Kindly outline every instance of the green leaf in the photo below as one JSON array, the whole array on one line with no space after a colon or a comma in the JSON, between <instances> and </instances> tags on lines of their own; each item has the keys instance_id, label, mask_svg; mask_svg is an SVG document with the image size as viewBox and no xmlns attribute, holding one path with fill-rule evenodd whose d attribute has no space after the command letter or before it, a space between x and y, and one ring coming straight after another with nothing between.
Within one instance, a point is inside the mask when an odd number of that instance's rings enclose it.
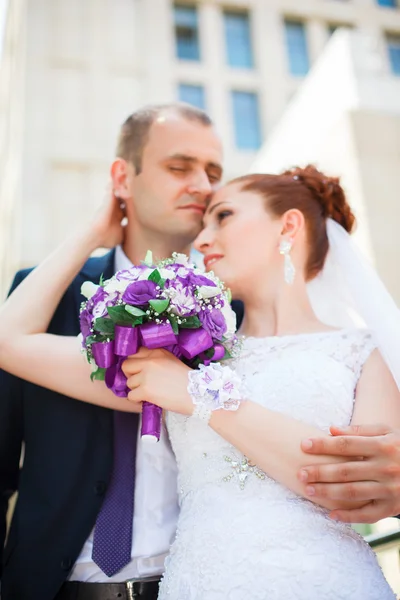
<instances>
[{"instance_id":1,"label":"green leaf","mask_svg":"<svg viewBox=\"0 0 400 600\"><path fill-rule=\"evenodd\" d=\"M196 329L201 327L201 322L197 316L192 316L185 319L184 319L180 325L181 329L182 328Z\"/></svg>"},{"instance_id":2,"label":"green leaf","mask_svg":"<svg viewBox=\"0 0 400 600\"><path fill-rule=\"evenodd\" d=\"M99 332L105 335L109 336L113 336L114 334L114 324L112 320L107 318L100 317L95 320L94 325L94 329Z\"/></svg>"},{"instance_id":3,"label":"green leaf","mask_svg":"<svg viewBox=\"0 0 400 600\"><path fill-rule=\"evenodd\" d=\"M228 287L226 291L228 302L231 303L232 301L232 295L230 287L229 289Z\"/></svg>"},{"instance_id":4,"label":"green leaf","mask_svg":"<svg viewBox=\"0 0 400 600\"><path fill-rule=\"evenodd\" d=\"M179 334L179 327L177 322L176 319L169 319L169 321L170 323L174 334L177 335Z\"/></svg>"},{"instance_id":5,"label":"green leaf","mask_svg":"<svg viewBox=\"0 0 400 600\"><path fill-rule=\"evenodd\" d=\"M225 351L224 355L221 360L225 360L233 358L232 357L232 355L226 348Z\"/></svg>"},{"instance_id":6,"label":"green leaf","mask_svg":"<svg viewBox=\"0 0 400 600\"><path fill-rule=\"evenodd\" d=\"M133 318L125 309L125 306L121 305L115 306L107 307L107 311L110 317L115 324L132 324Z\"/></svg>"},{"instance_id":7,"label":"green leaf","mask_svg":"<svg viewBox=\"0 0 400 600\"><path fill-rule=\"evenodd\" d=\"M158 286L159 284L160 288L164 288L164 287L166 280L167 279L161 278L158 283Z\"/></svg>"},{"instance_id":8,"label":"green leaf","mask_svg":"<svg viewBox=\"0 0 400 600\"><path fill-rule=\"evenodd\" d=\"M102 288L104 285L104 277L103 272L100 277L99 284Z\"/></svg>"},{"instance_id":9,"label":"green leaf","mask_svg":"<svg viewBox=\"0 0 400 600\"><path fill-rule=\"evenodd\" d=\"M149 281L151 281L157 284L159 284L162 278L160 273L157 268L149 275L148 280Z\"/></svg>"},{"instance_id":10,"label":"green leaf","mask_svg":"<svg viewBox=\"0 0 400 600\"><path fill-rule=\"evenodd\" d=\"M92 381L97 380L105 381L106 368L99 368L94 372L92 372L90 377Z\"/></svg>"},{"instance_id":11,"label":"green leaf","mask_svg":"<svg viewBox=\"0 0 400 600\"><path fill-rule=\"evenodd\" d=\"M144 316L146 313L146 312L139 308L133 306L127 305L125 305L124 310L128 312L131 315L138 317Z\"/></svg>"},{"instance_id":12,"label":"green leaf","mask_svg":"<svg viewBox=\"0 0 400 600\"><path fill-rule=\"evenodd\" d=\"M215 353L215 349L212 347L204 352L204 355L211 360Z\"/></svg>"},{"instance_id":13,"label":"green leaf","mask_svg":"<svg viewBox=\"0 0 400 600\"><path fill-rule=\"evenodd\" d=\"M85 342L86 346L97 342L102 341L102 336L99 334L94 334L96 335L91 335L87 337Z\"/></svg>"},{"instance_id":14,"label":"green leaf","mask_svg":"<svg viewBox=\"0 0 400 600\"><path fill-rule=\"evenodd\" d=\"M152 308L159 314L163 313L168 307L170 302L169 299L157 299L155 300L150 300L149 303Z\"/></svg>"},{"instance_id":15,"label":"green leaf","mask_svg":"<svg viewBox=\"0 0 400 600\"><path fill-rule=\"evenodd\" d=\"M145 258L143 262L146 266L151 267L153 264L153 256L152 251L148 250L146 254Z\"/></svg>"}]
</instances>

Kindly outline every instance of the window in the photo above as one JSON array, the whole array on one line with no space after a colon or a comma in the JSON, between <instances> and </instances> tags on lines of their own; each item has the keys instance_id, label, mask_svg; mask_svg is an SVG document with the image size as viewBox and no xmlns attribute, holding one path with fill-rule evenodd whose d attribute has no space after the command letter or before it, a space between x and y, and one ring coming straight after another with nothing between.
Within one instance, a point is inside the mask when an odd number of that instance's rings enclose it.
<instances>
[{"instance_id":1,"label":"window","mask_svg":"<svg viewBox=\"0 0 400 600\"><path fill-rule=\"evenodd\" d=\"M253 60L249 16L247 12L238 12L224 11L224 17L225 39L227 59L229 65L234 67L251 68L253 65Z\"/></svg>"},{"instance_id":2,"label":"window","mask_svg":"<svg viewBox=\"0 0 400 600\"><path fill-rule=\"evenodd\" d=\"M377 4L381 6L389 7L393 7L396 8L397 6L397 0L377 0Z\"/></svg>"},{"instance_id":3,"label":"window","mask_svg":"<svg viewBox=\"0 0 400 600\"><path fill-rule=\"evenodd\" d=\"M390 63L392 72L396 75L400 75L400 35L387 35L387 45L389 56Z\"/></svg>"},{"instance_id":4,"label":"window","mask_svg":"<svg viewBox=\"0 0 400 600\"><path fill-rule=\"evenodd\" d=\"M188 5L180 5L176 4L174 8L175 34L176 44L176 54L179 59L199 61L200 59L200 54L198 28L198 18L196 8Z\"/></svg>"},{"instance_id":5,"label":"window","mask_svg":"<svg viewBox=\"0 0 400 600\"><path fill-rule=\"evenodd\" d=\"M304 23L290 20L285 20L285 31L290 73L296 76L303 76L307 74L309 69L309 58Z\"/></svg>"},{"instance_id":6,"label":"window","mask_svg":"<svg viewBox=\"0 0 400 600\"><path fill-rule=\"evenodd\" d=\"M256 93L239 91L232 91L232 99L235 137L235 141L237 148L245 150L255 150L259 148L261 144L261 134L259 114L258 97Z\"/></svg>"},{"instance_id":7,"label":"window","mask_svg":"<svg viewBox=\"0 0 400 600\"><path fill-rule=\"evenodd\" d=\"M203 86L188 84L179 84L179 99L182 101L204 110L205 108L205 95Z\"/></svg>"}]
</instances>

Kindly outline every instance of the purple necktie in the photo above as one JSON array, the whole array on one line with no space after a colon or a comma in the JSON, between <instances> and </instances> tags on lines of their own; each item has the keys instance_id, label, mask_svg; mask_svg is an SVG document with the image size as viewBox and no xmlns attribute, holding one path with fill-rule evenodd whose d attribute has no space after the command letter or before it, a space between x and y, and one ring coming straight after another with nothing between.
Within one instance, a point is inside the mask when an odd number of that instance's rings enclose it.
<instances>
[{"instance_id":1,"label":"purple necktie","mask_svg":"<svg viewBox=\"0 0 400 600\"><path fill-rule=\"evenodd\" d=\"M114 454L113 469L110 481L103 504L97 517L94 533L92 559L109 578L129 563L131 559L134 493L135 462L138 427L138 415L134 413L127 413L114 411Z\"/></svg>"}]
</instances>

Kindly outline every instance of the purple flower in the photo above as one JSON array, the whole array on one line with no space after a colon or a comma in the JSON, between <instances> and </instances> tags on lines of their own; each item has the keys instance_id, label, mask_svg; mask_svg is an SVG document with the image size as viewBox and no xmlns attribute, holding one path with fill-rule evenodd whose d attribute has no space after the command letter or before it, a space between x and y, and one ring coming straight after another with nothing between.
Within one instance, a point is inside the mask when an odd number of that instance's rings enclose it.
<instances>
[{"instance_id":1,"label":"purple flower","mask_svg":"<svg viewBox=\"0 0 400 600\"><path fill-rule=\"evenodd\" d=\"M215 340L222 340L223 337L227 330L226 322L224 317L220 310L213 308L215 309L210 310L206 309L201 311L198 315L203 327L211 336Z\"/></svg>"},{"instance_id":2,"label":"purple flower","mask_svg":"<svg viewBox=\"0 0 400 600\"><path fill-rule=\"evenodd\" d=\"M83 338L83 343L85 343L86 339L90 334L91 332L92 320L92 316L89 311L85 308L80 314L79 318L80 322L80 326Z\"/></svg>"},{"instance_id":3,"label":"purple flower","mask_svg":"<svg viewBox=\"0 0 400 600\"><path fill-rule=\"evenodd\" d=\"M151 300L157 298L157 285L152 281L144 280L142 281L136 281L129 285L123 295L123 301L130 305L137 306L142 306L146 304Z\"/></svg>"},{"instance_id":4,"label":"purple flower","mask_svg":"<svg viewBox=\"0 0 400 600\"><path fill-rule=\"evenodd\" d=\"M107 316L108 314L107 307L111 306L115 306L119 297L118 292L108 293L101 287L100 287L96 294L92 297L90 301L94 301L92 307L88 307L91 311L93 315L94 319Z\"/></svg>"},{"instance_id":5,"label":"purple flower","mask_svg":"<svg viewBox=\"0 0 400 600\"><path fill-rule=\"evenodd\" d=\"M150 269L145 265L140 265L136 266L133 266L129 269L121 270L116 273L115 278L119 281L132 280L136 280L140 278L144 278L143 276L148 274L144 272L146 271L151 274L152 269Z\"/></svg>"},{"instance_id":6,"label":"purple flower","mask_svg":"<svg viewBox=\"0 0 400 600\"><path fill-rule=\"evenodd\" d=\"M216 287L216 284L209 278L199 273L197 274L193 272L191 272L189 276L190 283L191 283L196 286L205 286Z\"/></svg>"},{"instance_id":7,"label":"purple flower","mask_svg":"<svg viewBox=\"0 0 400 600\"><path fill-rule=\"evenodd\" d=\"M172 312L181 316L192 316L196 314L198 305L194 292L193 288L187 285L183 282L175 279L168 282L168 294L170 298L170 305Z\"/></svg>"},{"instance_id":8,"label":"purple flower","mask_svg":"<svg viewBox=\"0 0 400 600\"><path fill-rule=\"evenodd\" d=\"M197 274L192 271L188 271L185 275L177 275L177 280L181 282L183 286L187 287L190 286L195 286L193 287L199 286L199 287L203 286L216 287L216 284L212 280L201 274ZM173 281L172 284L173 286Z\"/></svg>"},{"instance_id":9,"label":"purple flower","mask_svg":"<svg viewBox=\"0 0 400 600\"><path fill-rule=\"evenodd\" d=\"M103 287L100 286L96 292L91 298L88 303L89 304L91 309L99 302L103 302L106 296L106 293Z\"/></svg>"}]
</instances>

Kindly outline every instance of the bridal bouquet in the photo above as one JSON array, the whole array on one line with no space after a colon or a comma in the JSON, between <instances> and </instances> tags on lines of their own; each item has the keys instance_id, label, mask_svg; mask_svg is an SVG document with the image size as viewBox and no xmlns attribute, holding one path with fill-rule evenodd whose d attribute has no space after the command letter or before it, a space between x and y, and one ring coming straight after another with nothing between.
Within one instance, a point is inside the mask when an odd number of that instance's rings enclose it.
<instances>
[{"instance_id":1,"label":"bridal bouquet","mask_svg":"<svg viewBox=\"0 0 400 600\"><path fill-rule=\"evenodd\" d=\"M120 397L126 397L129 392L121 366L127 357L136 353L141 346L151 349L164 348L193 368L199 365L230 358L238 342L235 335L236 317L230 306L229 292L213 273L203 274L182 254L174 254L171 258L154 265L152 255L149 251L143 264L118 272L110 279L96 285L91 282L84 282L81 292L88 300L81 305L80 321L83 351L92 367L92 379L104 380L108 388ZM142 419L142 437L159 441L161 427L161 409L144 401Z\"/></svg>"}]
</instances>

